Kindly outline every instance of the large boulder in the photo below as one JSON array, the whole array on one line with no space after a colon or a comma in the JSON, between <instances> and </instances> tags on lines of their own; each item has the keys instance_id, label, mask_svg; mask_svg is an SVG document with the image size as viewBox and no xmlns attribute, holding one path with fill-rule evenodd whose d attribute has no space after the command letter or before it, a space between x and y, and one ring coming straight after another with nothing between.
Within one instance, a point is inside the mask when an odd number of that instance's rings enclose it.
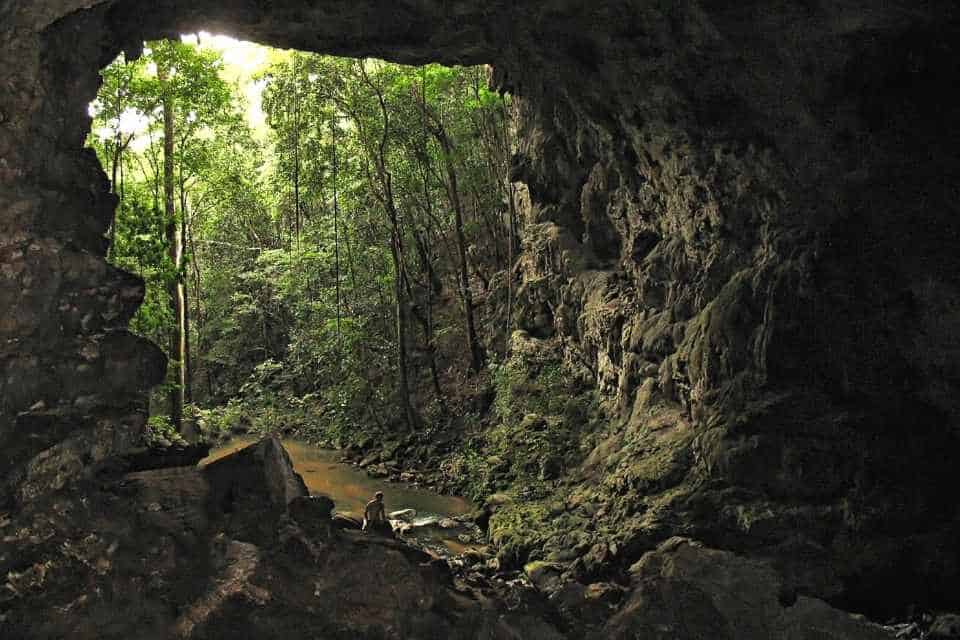
<instances>
[{"instance_id":1,"label":"large boulder","mask_svg":"<svg viewBox=\"0 0 960 640\"><path fill-rule=\"evenodd\" d=\"M787 591L782 580L770 563L708 548L686 538L672 538L644 556L631 569L633 592L625 607L606 625L606 637L613 639L678 640L767 640L774 638L785 640L821 640L825 638L843 638L849 640L880 640L890 637L878 627L816 599L792 594Z\"/></svg>"},{"instance_id":2,"label":"large boulder","mask_svg":"<svg viewBox=\"0 0 960 640\"><path fill-rule=\"evenodd\" d=\"M309 492L301 476L294 470L291 459L278 438L270 436L250 446L211 463L204 468L203 473L210 485L210 497L215 512L224 514L226 531L235 539L262 542L273 539L276 532L276 523L280 515L287 512L288 506L294 499L309 496Z\"/></svg>"}]
</instances>

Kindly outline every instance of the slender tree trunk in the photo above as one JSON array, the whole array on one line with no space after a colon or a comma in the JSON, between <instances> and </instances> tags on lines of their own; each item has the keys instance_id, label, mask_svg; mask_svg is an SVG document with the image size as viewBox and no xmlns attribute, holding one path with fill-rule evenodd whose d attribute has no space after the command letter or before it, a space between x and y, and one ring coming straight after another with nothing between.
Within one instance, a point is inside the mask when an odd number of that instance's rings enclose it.
<instances>
[{"instance_id":1,"label":"slender tree trunk","mask_svg":"<svg viewBox=\"0 0 960 640\"><path fill-rule=\"evenodd\" d=\"M189 373L191 403L192 399L195 369L194 362L199 361L205 347L203 339L204 327L204 316L201 308L202 290L202 282L199 261L193 235L193 224L187 226L187 241L189 245L194 276L193 283L194 312L192 319L195 324L196 341L194 350L197 358L191 358L190 375ZM208 397L211 390L208 372Z\"/></svg>"},{"instance_id":2,"label":"slender tree trunk","mask_svg":"<svg viewBox=\"0 0 960 640\"><path fill-rule=\"evenodd\" d=\"M118 195L118 170L122 160L122 133L120 124L123 106L122 103L122 88L118 82L117 88L115 105L117 117L117 125L112 158L111 187L111 194ZM110 241L107 258L109 260L115 253L116 232L118 217L122 203L122 197L118 204L110 230Z\"/></svg>"},{"instance_id":3,"label":"slender tree trunk","mask_svg":"<svg viewBox=\"0 0 960 640\"><path fill-rule=\"evenodd\" d=\"M333 159L333 205L335 240L335 267L336 289L336 317L337 339L338 368L342 357L341 308L341 284L339 215L338 184L338 175L339 171L338 160L336 111L331 124L331 128Z\"/></svg>"},{"instance_id":4,"label":"slender tree trunk","mask_svg":"<svg viewBox=\"0 0 960 640\"><path fill-rule=\"evenodd\" d=\"M407 345L408 323L403 283L404 279L400 223L392 186L392 177L387 168L386 148L390 130L389 114L381 88L372 83L360 62L359 67L360 73L368 86L376 92L382 116L383 131L375 159L378 179L382 190L382 201L391 224L391 254L394 274L395 310L395 319L397 343L397 356L399 372L399 390L408 428L412 430L417 426L418 422L413 404L408 376Z\"/></svg>"},{"instance_id":5,"label":"slender tree trunk","mask_svg":"<svg viewBox=\"0 0 960 640\"><path fill-rule=\"evenodd\" d=\"M187 257L188 219L188 201L181 165L180 188L180 197L181 207L179 242L180 263L178 269L179 302L181 313L179 317L180 322L182 371L181 382L184 390L183 395L185 403L193 404L193 365L190 344L190 311L189 296L185 267Z\"/></svg>"},{"instance_id":6,"label":"slender tree trunk","mask_svg":"<svg viewBox=\"0 0 960 640\"><path fill-rule=\"evenodd\" d=\"M445 170L447 174L447 189L454 211L455 232L457 240L461 294L463 302L468 345L471 355L471 367L475 372L479 372L483 366L484 354L477 335L474 318L474 309L469 278L465 236L463 226L463 208L459 192L457 176L452 157L453 152L452 145L442 129L437 129L436 134L441 146L444 157Z\"/></svg>"},{"instance_id":7,"label":"slender tree trunk","mask_svg":"<svg viewBox=\"0 0 960 640\"><path fill-rule=\"evenodd\" d=\"M403 279L399 237L399 230L394 214L391 214L391 253L393 265L396 303L395 304L395 313L396 335L398 346L397 350L399 374L399 389L408 427L412 429L416 424L415 414L412 405L410 388L408 376L407 340L408 326L405 298L402 283Z\"/></svg>"},{"instance_id":8,"label":"slender tree trunk","mask_svg":"<svg viewBox=\"0 0 960 640\"><path fill-rule=\"evenodd\" d=\"M464 211L459 191L457 175L453 157L453 145L445 131L441 119L426 105L425 84L421 91L419 103L424 119L423 125L428 128L441 147L446 177L445 184L449 199L454 211L455 232L459 265L459 281L464 310L468 346L471 356L471 369L478 373L483 366L484 356L483 349L479 341L475 325L472 293L470 288L465 236L463 228Z\"/></svg>"},{"instance_id":9,"label":"slender tree trunk","mask_svg":"<svg viewBox=\"0 0 960 640\"><path fill-rule=\"evenodd\" d=\"M512 317L514 290L513 292L514 276L514 260L516 229L516 207L514 187L508 180L509 229L508 248L507 283L508 289L505 332L504 343L504 352L505 356L509 355L512 338L512 325L513 321Z\"/></svg>"},{"instance_id":10,"label":"slender tree trunk","mask_svg":"<svg viewBox=\"0 0 960 640\"><path fill-rule=\"evenodd\" d=\"M426 288L427 294L426 340L429 357L429 364L432 382L437 399L441 403L441 407L445 408L444 396L441 389L436 356L437 351L436 346L433 317L434 295L434 287L433 282L434 274L429 258L419 240L418 245L421 251L421 258L426 259L428 283Z\"/></svg>"},{"instance_id":11,"label":"slender tree trunk","mask_svg":"<svg viewBox=\"0 0 960 640\"><path fill-rule=\"evenodd\" d=\"M112 161L111 184L111 193L117 196L118 190L118 174L121 155L120 143L120 132L118 127ZM117 225L122 203L118 200L117 207L114 213L114 217L110 229L110 240L107 258L109 260L115 255L116 233Z\"/></svg>"},{"instance_id":12,"label":"slender tree trunk","mask_svg":"<svg viewBox=\"0 0 960 640\"><path fill-rule=\"evenodd\" d=\"M294 120L294 174L295 218L294 223L296 238L297 253L300 254L301 242L301 209L300 186L300 107L298 62L299 60L298 54L294 55L294 75L293 86L294 94L293 98Z\"/></svg>"},{"instance_id":13,"label":"slender tree trunk","mask_svg":"<svg viewBox=\"0 0 960 640\"><path fill-rule=\"evenodd\" d=\"M392 177L386 169L384 153L381 146L378 170L384 194L384 205L391 224L391 254L394 276L395 312L395 324L397 344L397 360L399 372L399 390L408 428L414 429L418 423L412 401L409 379L408 354L407 350L409 327L406 298L404 291L405 271L403 257L399 215L395 205L392 187Z\"/></svg>"},{"instance_id":14,"label":"slender tree trunk","mask_svg":"<svg viewBox=\"0 0 960 640\"><path fill-rule=\"evenodd\" d=\"M175 384L171 390L169 399L171 420L177 432L182 432L183 424L182 417L184 397L182 350L183 342L182 331L182 303L179 272L180 260L180 242L175 207L174 172L174 111L173 98L167 95L162 102L164 126L163 169L163 182L166 234L170 259L178 275L173 278L169 285L170 306L175 320L170 336L169 345L170 366L173 370L171 377ZM161 66L158 70L158 78L162 84L166 84L168 76L167 70Z\"/></svg>"}]
</instances>

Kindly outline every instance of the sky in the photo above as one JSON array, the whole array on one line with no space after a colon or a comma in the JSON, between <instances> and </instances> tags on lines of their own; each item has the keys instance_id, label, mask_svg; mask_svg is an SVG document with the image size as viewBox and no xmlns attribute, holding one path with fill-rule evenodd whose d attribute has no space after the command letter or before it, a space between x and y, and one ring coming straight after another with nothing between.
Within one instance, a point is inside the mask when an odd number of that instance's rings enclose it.
<instances>
[{"instance_id":1,"label":"sky","mask_svg":"<svg viewBox=\"0 0 960 640\"><path fill-rule=\"evenodd\" d=\"M254 76L265 68L276 56L276 52L266 47L254 43L236 40L227 36L210 34L206 32L181 36L182 41L195 44L199 43L200 47L219 51L225 63L223 78L232 83L238 83L247 99L247 119L254 131L262 131L266 123L266 116L261 107L265 81L254 81Z\"/></svg>"}]
</instances>

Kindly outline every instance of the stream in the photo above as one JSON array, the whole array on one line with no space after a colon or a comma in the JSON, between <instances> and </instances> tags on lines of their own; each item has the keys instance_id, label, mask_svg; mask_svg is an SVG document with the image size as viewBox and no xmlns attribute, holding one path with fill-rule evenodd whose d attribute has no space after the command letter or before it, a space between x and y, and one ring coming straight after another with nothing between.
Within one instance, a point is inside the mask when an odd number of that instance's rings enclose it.
<instances>
[{"instance_id":1,"label":"stream","mask_svg":"<svg viewBox=\"0 0 960 640\"><path fill-rule=\"evenodd\" d=\"M475 510L474 504L464 498L444 495L403 483L372 478L359 468L340 461L341 453L335 450L322 449L303 441L286 439L281 442L289 454L295 469L302 477L311 494L324 494L334 501L337 513L362 520L364 507L377 491L384 491L387 513L410 509L415 510L415 516L407 522L390 520L394 527L403 538L413 540L442 556L458 555L483 543L479 530L465 516ZM258 442L256 438L243 436L215 449L199 464L204 465Z\"/></svg>"}]
</instances>

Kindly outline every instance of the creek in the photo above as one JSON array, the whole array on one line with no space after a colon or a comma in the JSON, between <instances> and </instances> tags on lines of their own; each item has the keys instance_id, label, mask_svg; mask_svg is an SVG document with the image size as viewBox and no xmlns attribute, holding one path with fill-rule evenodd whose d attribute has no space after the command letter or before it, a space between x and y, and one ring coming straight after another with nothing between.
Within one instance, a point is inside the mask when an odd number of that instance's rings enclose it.
<instances>
[{"instance_id":1,"label":"creek","mask_svg":"<svg viewBox=\"0 0 960 640\"><path fill-rule=\"evenodd\" d=\"M304 441L286 439L281 442L289 454L295 469L302 477L311 495L322 494L331 498L335 504L336 513L362 520L364 507L377 491L384 492L387 513L411 509L417 513L408 523L392 522L405 539L411 539L441 555L447 556L461 554L482 542L479 531L465 516L475 510L473 503L461 497L444 495L413 485L374 478L356 466L340 461L341 453L335 450L323 449ZM213 450L200 464L205 465L257 442L255 437L241 437Z\"/></svg>"}]
</instances>

